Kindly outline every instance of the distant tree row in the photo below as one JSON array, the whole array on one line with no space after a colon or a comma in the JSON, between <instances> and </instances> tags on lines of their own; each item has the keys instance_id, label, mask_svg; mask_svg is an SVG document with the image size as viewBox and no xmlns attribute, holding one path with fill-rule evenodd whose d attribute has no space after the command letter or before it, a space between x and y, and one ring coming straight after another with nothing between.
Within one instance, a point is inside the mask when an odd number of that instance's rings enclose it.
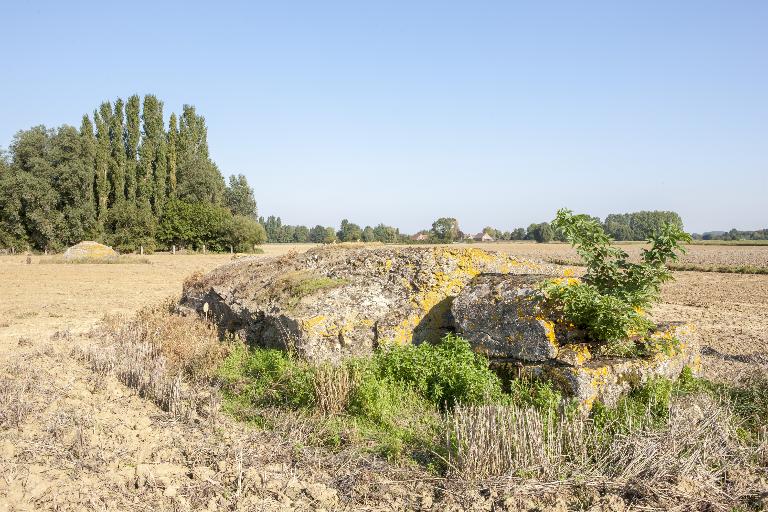
<instances>
[{"instance_id":1,"label":"distant tree row","mask_svg":"<svg viewBox=\"0 0 768 512\"><path fill-rule=\"evenodd\" d=\"M739 240L768 240L768 229L752 230L738 230L734 228L729 231L713 231L700 234L696 233L692 234L692 238L699 240L724 240L728 241Z\"/></svg>"},{"instance_id":2,"label":"distant tree row","mask_svg":"<svg viewBox=\"0 0 768 512\"><path fill-rule=\"evenodd\" d=\"M616 240L620 241L637 240L646 240L653 234L660 231L661 227L666 223L672 224L683 230L683 223L681 217L676 212L668 211L642 211L638 212L622 214L612 214L607 216L603 224L604 231Z\"/></svg>"},{"instance_id":3,"label":"distant tree row","mask_svg":"<svg viewBox=\"0 0 768 512\"><path fill-rule=\"evenodd\" d=\"M198 247L205 244L213 250L235 246L246 248L263 239L263 230L256 220L256 206L252 190L243 175L230 177L229 187L209 154L205 121L191 105L184 105L181 116L172 113L165 128L162 103L153 95L133 96L126 101L103 102L91 115L83 115L79 130L69 125L53 128L39 126L17 132L6 154L0 155L0 247L9 247L57 250L85 239L99 240L123 251L135 251L140 245L151 251L157 244Z\"/></svg>"},{"instance_id":4,"label":"distant tree row","mask_svg":"<svg viewBox=\"0 0 768 512\"><path fill-rule=\"evenodd\" d=\"M683 225L678 213L667 211L642 211L632 213L608 215L602 225L605 232L618 241L645 240L658 231L664 223L674 224L682 229ZM546 243L553 240L565 241L564 235L551 227L548 222L529 225L527 228L518 228L512 231L501 231L488 226L482 230L497 240L531 240L542 243ZM593 219L600 223L600 218L594 217Z\"/></svg>"},{"instance_id":5,"label":"distant tree row","mask_svg":"<svg viewBox=\"0 0 768 512\"><path fill-rule=\"evenodd\" d=\"M270 216L266 218L260 217L259 222L264 226L268 243L303 243L307 242L318 243L349 242L376 242L391 243L402 242L404 238L397 228L380 224L374 227L368 226L362 228L358 225L350 222L346 219L342 220L339 230L329 227L318 225L312 228L301 225L283 225L280 217Z\"/></svg>"}]
</instances>

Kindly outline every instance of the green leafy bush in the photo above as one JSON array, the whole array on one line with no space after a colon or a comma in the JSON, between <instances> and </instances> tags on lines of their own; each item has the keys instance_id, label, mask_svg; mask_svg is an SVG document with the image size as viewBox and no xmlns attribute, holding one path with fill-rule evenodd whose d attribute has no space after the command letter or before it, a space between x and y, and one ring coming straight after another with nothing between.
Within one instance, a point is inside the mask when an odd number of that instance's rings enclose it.
<instances>
[{"instance_id":1,"label":"green leafy bush","mask_svg":"<svg viewBox=\"0 0 768 512\"><path fill-rule=\"evenodd\" d=\"M655 378L634 389L627 395L621 398L615 407L608 407L598 401L594 404L590 415L597 429L606 435L627 434L631 429L650 428L658 428L664 425L669 416L670 402L675 388L671 380L664 378Z\"/></svg>"},{"instance_id":2,"label":"green leafy bush","mask_svg":"<svg viewBox=\"0 0 768 512\"><path fill-rule=\"evenodd\" d=\"M561 230L586 264L587 268L583 281L594 286L599 293L616 297L633 307L645 308L657 300L661 285L672 278L670 271L666 266L667 260L677 261L677 252L685 252L682 243L692 239L675 224L664 224L660 230L648 239L651 248L643 249L640 263L631 263L627 253L619 248L611 245L612 240L604 231L598 222L586 215L575 215L569 210L561 208L552 224L555 229Z\"/></svg>"},{"instance_id":3,"label":"green leafy bush","mask_svg":"<svg viewBox=\"0 0 768 512\"><path fill-rule=\"evenodd\" d=\"M389 347L375 354L372 361L373 369L378 378L400 383L414 389L423 397L442 408L451 407L457 403L482 403L500 398L501 392L501 382L498 377L489 367L487 359L474 353L467 341L450 333L437 344L423 343L417 346L410 345Z\"/></svg>"},{"instance_id":4,"label":"green leafy bush","mask_svg":"<svg viewBox=\"0 0 768 512\"><path fill-rule=\"evenodd\" d=\"M310 407L313 403L313 374L309 365L295 360L282 350L268 349L249 349L244 346L236 346L220 367L218 373L219 379L223 381L225 397L233 401L235 406L267 406L272 405L288 407L294 409Z\"/></svg>"},{"instance_id":5,"label":"green leafy bush","mask_svg":"<svg viewBox=\"0 0 768 512\"><path fill-rule=\"evenodd\" d=\"M578 403L574 400L566 400L560 390L556 389L550 381L525 377L509 379L508 389L502 398L502 403L519 407L533 408L543 412L551 413L554 419L560 413L572 414L578 409Z\"/></svg>"},{"instance_id":6,"label":"green leafy bush","mask_svg":"<svg viewBox=\"0 0 768 512\"><path fill-rule=\"evenodd\" d=\"M564 284L558 281L547 281L542 288L550 305L557 315L565 319L569 322L586 330L591 338L597 340L618 340L624 338L632 333L640 332L649 328L651 324L638 310L614 296L602 294L595 286L585 283L578 283Z\"/></svg>"},{"instance_id":7,"label":"green leafy bush","mask_svg":"<svg viewBox=\"0 0 768 512\"><path fill-rule=\"evenodd\" d=\"M266 242L266 233L264 227L253 218L241 215L234 215L226 208L205 202L189 203L172 198L166 205L158 227L157 238L168 247L173 245L198 249L204 246L211 251L226 251L231 249L240 252L250 252L254 250L254 246Z\"/></svg>"},{"instance_id":8,"label":"green leafy bush","mask_svg":"<svg viewBox=\"0 0 768 512\"><path fill-rule=\"evenodd\" d=\"M348 426L376 443L376 450L390 457L398 455L406 446L421 447L428 451L435 449L440 425L439 408L449 408L458 403L476 404L502 400L501 380L490 370L486 358L475 355L468 342L451 334L435 345L429 344L387 347L368 357L345 360L339 372L325 372L326 377L333 373L349 384L348 395L336 402L345 406L333 415L347 418ZM273 407L316 413L320 412L318 392L331 391L335 386L318 387L318 379L323 366L304 361L278 350L240 346L234 348L216 373L223 386L226 410L242 420L260 421L262 409ZM342 427L337 423L329 424L328 443L339 443Z\"/></svg>"},{"instance_id":9,"label":"green leafy bush","mask_svg":"<svg viewBox=\"0 0 768 512\"><path fill-rule=\"evenodd\" d=\"M666 264L668 260L677 260L677 252L685 252L681 244L691 238L675 224L664 224L660 231L649 238L650 247L643 250L640 263L629 262L628 254L619 248L611 245L612 240L596 220L586 215L574 215L570 210L560 209L551 226L563 233L584 261L587 269L582 280L551 280L543 285L542 290L554 315L564 321L584 330L591 339L599 341L615 341L646 332L652 325L644 316L644 310L658 300L661 284L673 278Z\"/></svg>"}]
</instances>

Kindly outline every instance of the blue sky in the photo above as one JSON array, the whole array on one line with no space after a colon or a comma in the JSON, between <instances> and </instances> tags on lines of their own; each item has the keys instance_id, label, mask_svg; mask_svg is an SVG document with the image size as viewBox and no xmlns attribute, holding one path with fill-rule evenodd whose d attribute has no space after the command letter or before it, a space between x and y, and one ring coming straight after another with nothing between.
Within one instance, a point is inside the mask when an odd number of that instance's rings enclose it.
<instances>
[{"instance_id":1,"label":"blue sky","mask_svg":"<svg viewBox=\"0 0 768 512\"><path fill-rule=\"evenodd\" d=\"M344 216L362 225L386 222L413 233L440 216L457 216L463 229L474 232L489 224L505 230L552 218L561 205L596 215L645 209L672 209L680 212L689 230L768 227L768 1L630 2L411 2L9 2L1 8L0 146L7 147L15 131L38 124L75 124L103 100L153 92L165 102L165 116L192 102L207 119L211 155L225 174L244 173L254 186L261 214L279 214L288 223L337 225Z\"/></svg>"}]
</instances>

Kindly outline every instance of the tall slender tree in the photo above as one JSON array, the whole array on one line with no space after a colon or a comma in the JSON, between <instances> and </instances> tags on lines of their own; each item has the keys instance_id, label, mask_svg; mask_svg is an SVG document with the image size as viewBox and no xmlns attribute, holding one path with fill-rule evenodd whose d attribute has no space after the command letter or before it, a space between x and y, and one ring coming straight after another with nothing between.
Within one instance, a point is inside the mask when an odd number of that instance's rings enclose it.
<instances>
[{"instance_id":1,"label":"tall slender tree","mask_svg":"<svg viewBox=\"0 0 768 512\"><path fill-rule=\"evenodd\" d=\"M80 130L80 154L81 176L81 192L83 200L83 223L86 228L86 232L88 236L93 235L96 228L96 218L97 208L95 198L96 174L96 141L93 130L93 124L87 114L83 115Z\"/></svg>"},{"instance_id":2,"label":"tall slender tree","mask_svg":"<svg viewBox=\"0 0 768 512\"><path fill-rule=\"evenodd\" d=\"M172 198L176 196L176 189L177 179L176 175L177 163L177 148L179 135L177 125L177 117L175 113L171 113L167 138L168 181L167 197Z\"/></svg>"},{"instance_id":3,"label":"tall slender tree","mask_svg":"<svg viewBox=\"0 0 768 512\"><path fill-rule=\"evenodd\" d=\"M137 199L142 208L149 207L154 196L154 164L156 156L156 129L155 124L159 107L157 98L153 95L146 95L143 102L142 119L143 125L141 142L139 150L139 166L137 194Z\"/></svg>"},{"instance_id":4,"label":"tall slender tree","mask_svg":"<svg viewBox=\"0 0 768 512\"><path fill-rule=\"evenodd\" d=\"M163 210L167 195L167 143L163 120L163 103L158 101L154 119L152 121L152 132L151 136L154 138L155 156L153 164L154 174L154 187L153 204L155 215L160 216Z\"/></svg>"},{"instance_id":5,"label":"tall slender tree","mask_svg":"<svg viewBox=\"0 0 768 512\"><path fill-rule=\"evenodd\" d=\"M135 202L137 195L137 180L139 171L138 162L138 151L140 140L141 121L140 116L141 107L139 95L133 95L128 98L125 108L126 119L124 135L124 140L126 151L126 196L129 202Z\"/></svg>"},{"instance_id":6,"label":"tall slender tree","mask_svg":"<svg viewBox=\"0 0 768 512\"><path fill-rule=\"evenodd\" d=\"M111 155L113 168L112 177L112 188L113 204L118 205L122 204L126 198L126 170L127 164L126 151L124 141L124 114L123 112L124 104L122 99L118 98L115 102L110 125Z\"/></svg>"},{"instance_id":7,"label":"tall slender tree","mask_svg":"<svg viewBox=\"0 0 768 512\"><path fill-rule=\"evenodd\" d=\"M107 202L106 209L108 210L115 202L115 186L116 176L119 172L112 151L112 134L113 112L112 105L108 100L100 105L99 110L103 123L104 121L107 137L107 142L109 146L108 152L107 195Z\"/></svg>"},{"instance_id":8,"label":"tall slender tree","mask_svg":"<svg viewBox=\"0 0 768 512\"><path fill-rule=\"evenodd\" d=\"M110 163L110 150L109 127L107 122L98 111L94 111L94 122L96 129L96 143L95 162L96 178L95 182L98 225L98 231L102 232L108 206L109 184L108 178Z\"/></svg>"},{"instance_id":9,"label":"tall slender tree","mask_svg":"<svg viewBox=\"0 0 768 512\"><path fill-rule=\"evenodd\" d=\"M177 153L177 194L180 199L192 202L209 202L219 204L223 200L225 185L223 177L214 163L210 160L207 141L207 130L204 118L196 113L194 107L190 105L184 105L179 125L179 139Z\"/></svg>"}]
</instances>

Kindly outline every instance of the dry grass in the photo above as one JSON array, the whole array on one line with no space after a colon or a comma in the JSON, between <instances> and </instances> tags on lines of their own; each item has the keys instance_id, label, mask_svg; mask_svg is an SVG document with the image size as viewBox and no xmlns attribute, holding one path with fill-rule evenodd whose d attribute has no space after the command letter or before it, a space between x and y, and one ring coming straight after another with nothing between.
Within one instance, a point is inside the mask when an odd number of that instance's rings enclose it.
<instances>
[{"instance_id":1,"label":"dry grass","mask_svg":"<svg viewBox=\"0 0 768 512\"><path fill-rule=\"evenodd\" d=\"M768 268L768 245L752 245L748 246L728 245L686 245L686 253L675 263L683 266L690 265L699 265L703 267L713 267L734 268L745 267ZM502 252L514 256L541 259L551 261L559 261L569 264L580 261L578 254L569 244L561 243L538 244L534 242L498 242L472 245L475 247ZM633 243L620 242L615 245L628 253L631 260L638 260L645 245L641 242Z\"/></svg>"},{"instance_id":2,"label":"dry grass","mask_svg":"<svg viewBox=\"0 0 768 512\"><path fill-rule=\"evenodd\" d=\"M689 263L671 263L667 266L674 271L714 272L723 273L750 274L768 274L768 266L742 265L720 265ZM583 267L585 264L578 260L549 257L545 259L551 263L559 265Z\"/></svg>"},{"instance_id":3,"label":"dry grass","mask_svg":"<svg viewBox=\"0 0 768 512\"><path fill-rule=\"evenodd\" d=\"M207 388L219 364L228 354L227 345L220 341L214 327L196 319L170 314L171 302L158 306L144 309L129 319L119 316L107 317L101 329L94 334L103 338L101 343L92 345L81 354L94 372L103 375L113 374L123 383L157 404L164 410L179 415L188 416L203 413L201 406L210 405L211 394Z\"/></svg>"},{"instance_id":4,"label":"dry grass","mask_svg":"<svg viewBox=\"0 0 768 512\"><path fill-rule=\"evenodd\" d=\"M316 406L321 413L328 416L338 414L347 409L353 387L353 383L348 368L342 365L324 364L314 367L314 386L315 402Z\"/></svg>"},{"instance_id":5,"label":"dry grass","mask_svg":"<svg viewBox=\"0 0 768 512\"><path fill-rule=\"evenodd\" d=\"M715 272L724 273L751 274L768 274L768 267L763 266L745 265L724 265L692 264L688 263L678 264L673 263L668 266L673 270L680 271Z\"/></svg>"},{"instance_id":6,"label":"dry grass","mask_svg":"<svg viewBox=\"0 0 768 512\"><path fill-rule=\"evenodd\" d=\"M753 479L765 471L766 442L762 440L757 447L744 445L737 434L737 425L729 410L705 395L678 399L672 404L666 424L661 428L650 428L650 419L638 418L637 426L624 433L612 433L604 427L598 428L591 420L580 418L570 420L537 410L506 406L460 406L446 417L446 438L451 476L474 481L498 477L516 477L542 482L557 480L565 484L576 481L587 481L615 487L641 489L645 503L657 503L663 510L668 504L698 501L716 509L727 510L760 493Z\"/></svg>"},{"instance_id":7,"label":"dry grass","mask_svg":"<svg viewBox=\"0 0 768 512\"><path fill-rule=\"evenodd\" d=\"M32 409L32 398L36 391L35 380L32 375L26 369L19 365L3 368L0 374L0 430L11 428L19 429Z\"/></svg>"},{"instance_id":8,"label":"dry grass","mask_svg":"<svg viewBox=\"0 0 768 512\"><path fill-rule=\"evenodd\" d=\"M427 490L439 484L448 500L473 500L471 489L492 488L491 495L536 493L559 494L578 504L580 488L600 488L651 510L666 510L684 503L699 503L711 510L726 510L760 492L753 479L765 469L766 443L757 450L746 450L739 440L729 411L710 399L702 397L673 403L668 421L661 429L650 427L651 421L639 418L626 433L609 435L586 418L569 419L535 410L506 406L459 406L445 418L449 470L444 480L416 470L406 475ZM109 317L98 334L106 339L84 354L96 376L115 376L174 415L189 418L216 417L218 394L210 379L226 351L213 330L203 320L175 316L166 305L143 310L133 318ZM272 478L247 469L264 461L256 443L239 434L224 446L206 439L186 444L187 464L197 472L211 475L184 487L191 503L202 505L215 496L221 504L243 504L261 494ZM352 489L361 484L349 473L354 469L372 471L363 447L350 443L336 453L304 447L301 460L290 463L313 468L328 464L331 474L344 467L345 480L317 489L327 494L326 505L338 504L338 495L346 495L357 504L380 498L381 488L371 488L372 495L360 495ZM324 421L289 411L266 409L261 412L272 432L259 434L273 436L283 449L316 444ZM348 370L328 364L315 367L315 399L319 411L327 418L340 414L347 406L352 385ZM100 466L99 451L90 438L88 423L63 418L65 437L60 442L75 467ZM280 493L290 492L291 481L280 475L275 484ZM152 489L151 473L143 477L137 473L137 485ZM375 470L391 476L398 468L383 465ZM501 503L495 503L498 510L517 510ZM234 433L233 427L223 418L221 426ZM591 497L584 502L594 503L599 497ZM208 423L181 422L189 426ZM217 469L226 460L226 470ZM93 387L101 387L96 378ZM409 504L418 509L418 501Z\"/></svg>"},{"instance_id":9,"label":"dry grass","mask_svg":"<svg viewBox=\"0 0 768 512\"><path fill-rule=\"evenodd\" d=\"M585 420L570 420L537 410L501 405L482 405L477 406L457 406L446 418L446 440L451 470L456 477L466 479L483 479L494 476L509 475L533 477L541 479L561 478L567 470L565 463L587 467L588 449L592 443L589 438L590 431Z\"/></svg>"}]
</instances>

